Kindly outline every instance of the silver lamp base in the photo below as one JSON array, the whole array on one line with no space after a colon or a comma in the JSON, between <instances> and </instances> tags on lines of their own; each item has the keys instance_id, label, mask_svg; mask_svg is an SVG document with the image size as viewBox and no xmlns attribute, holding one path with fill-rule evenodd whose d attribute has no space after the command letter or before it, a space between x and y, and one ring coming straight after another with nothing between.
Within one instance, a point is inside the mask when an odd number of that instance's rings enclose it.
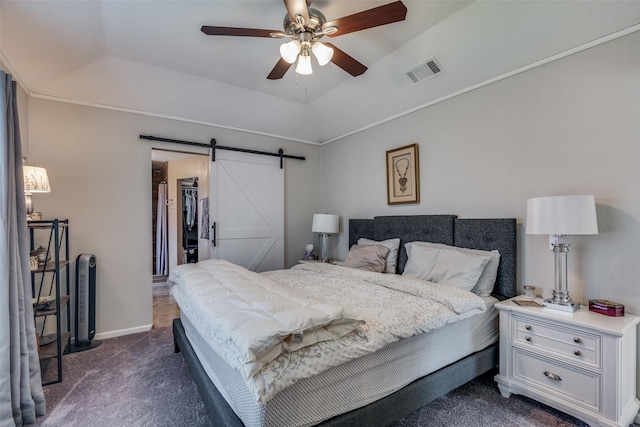
<instances>
[{"instance_id":1,"label":"silver lamp base","mask_svg":"<svg viewBox=\"0 0 640 427\"><path fill-rule=\"evenodd\" d=\"M554 299L549 299L542 302L543 306L549 308L563 311L568 312L575 312L580 308L580 304L574 303L575 302L562 303L554 302Z\"/></svg>"},{"instance_id":2,"label":"silver lamp base","mask_svg":"<svg viewBox=\"0 0 640 427\"><path fill-rule=\"evenodd\" d=\"M557 235L557 242L553 244L555 271L555 285L553 293L553 298L543 301L543 306L567 312L576 312L580 307L580 305L572 301L567 288L567 255L570 245L564 243L562 235Z\"/></svg>"},{"instance_id":3,"label":"silver lamp base","mask_svg":"<svg viewBox=\"0 0 640 427\"><path fill-rule=\"evenodd\" d=\"M32 213L34 209L32 197L32 193L28 191L25 194L25 204L27 216L28 216Z\"/></svg>"}]
</instances>

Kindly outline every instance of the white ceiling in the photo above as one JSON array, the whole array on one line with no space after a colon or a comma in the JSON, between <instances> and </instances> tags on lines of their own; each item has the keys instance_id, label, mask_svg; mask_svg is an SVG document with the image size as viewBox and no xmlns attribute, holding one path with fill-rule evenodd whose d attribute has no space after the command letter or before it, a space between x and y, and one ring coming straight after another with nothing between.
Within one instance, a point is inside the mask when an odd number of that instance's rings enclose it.
<instances>
[{"instance_id":1,"label":"white ceiling","mask_svg":"<svg viewBox=\"0 0 640 427\"><path fill-rule=\"evenodd\" d=\"M406 21L332 38L328 40L370 68L364 75L354 78L333 64L322 67L313 62L314 73L310 77L297 76L292 67L283 79L272 81L265 78L278 60L281 39L211 36L200 33L201 25L211 25L280 30L286 10L282 0L236 1L126 1L104 0L65 1L0 0L0 59L31 95L85 104L109 107L209 124L314 143L325 143L508 75L616 37L640 29L640 1L431 1L403 0L408 9ZM312 4L330 20L391 2L315 0ZM441 76L414 86L405 73L409 68L435 56L445 70Z\"/></svg>"}]
</instances>

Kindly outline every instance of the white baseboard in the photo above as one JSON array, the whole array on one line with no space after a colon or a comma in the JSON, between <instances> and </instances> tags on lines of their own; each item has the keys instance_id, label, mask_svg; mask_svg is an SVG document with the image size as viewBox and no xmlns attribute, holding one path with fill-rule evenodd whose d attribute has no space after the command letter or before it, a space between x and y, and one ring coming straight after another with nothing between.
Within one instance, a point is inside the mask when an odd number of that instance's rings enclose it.
<instances>
[{"instance_id":1,"label":"white baseboard","mask_svg":"<svg viewBox=\"0 0 640 427\"><path fill-rule=\"evenodd\" d=\"M151 330L153 324L148 324L150 325L145 325L133 328L112 331L100 333L95 335L94 339L100 340L137 333L144 332Z\"/></svg>"}]
</instances>

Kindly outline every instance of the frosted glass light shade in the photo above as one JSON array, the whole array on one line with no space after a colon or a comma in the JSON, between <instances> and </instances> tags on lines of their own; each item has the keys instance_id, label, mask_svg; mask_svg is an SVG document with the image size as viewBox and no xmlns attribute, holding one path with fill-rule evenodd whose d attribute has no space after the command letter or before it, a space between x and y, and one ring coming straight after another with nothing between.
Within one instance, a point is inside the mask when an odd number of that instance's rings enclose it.
<instances>
[{"instance_id":1,"label":"frosted glass light shade","mask_svg":"<svg viewBox=\"0 0 640 427\"><path fill-rule=\"evenodd\" d=\"M41 167L23 165L24 191L32 193L47 193L51 191L46 169Z\"/></svg>"},{"instance_id":2,"label":"frosted glass light shade","mask_svg":"<svg viewBox=\"0 0 640 427\"><path fill-rule=\"evenodd\" d=\"M300 55L298 60L298 64L295 70L297 74L308 75L312 74L311 59L309 55L305 55Z\"/></svg>"},{"instance_id":3,"label":"frosted glass light shade","mask_svg":"<svg viewBox=\"0 0 640 427\"><path fill-rule=\"evenodd\" d=\"M312 51L316 57L320 66L326 65L331 59L333 55L333 49L328 47L323 44L319 42L315 42L312 47Z\"/></svg>"},{"instance_id":4,"label":"frosted glass light shade","mask_svg":"<svg viewBox=\"0 0 640 427\"><path fill-rule=\"evenodd\" d=\"M331 214L314 214L313 219L312 228L312 232L327 233L339 233L339 216Z\"/></svg>"},{"instance_id":5,"label":"frosted glass light shade","mask_svg":"<svg viewBox=\"0 0 640 427\"><path fill-rule=\"evenodd\" d=\"M292 64L295 62L301 49L301 45L299 41L295 40L291 41L280 46L280 53L283 59L289 63Z\"/></svg>"},{"instance_id":6,"label":"frosted glass light shade","mask_svg":"<svg viewBox=\"0 0 640 427\"><path fill-rule=\"evenodd\" d=\"M595 201L594 196L586 195L571 195L567 196L560 196L542 197L527 199L526 234L565 235L579 235L598 234Z\"/></svg>"}]
</instances>

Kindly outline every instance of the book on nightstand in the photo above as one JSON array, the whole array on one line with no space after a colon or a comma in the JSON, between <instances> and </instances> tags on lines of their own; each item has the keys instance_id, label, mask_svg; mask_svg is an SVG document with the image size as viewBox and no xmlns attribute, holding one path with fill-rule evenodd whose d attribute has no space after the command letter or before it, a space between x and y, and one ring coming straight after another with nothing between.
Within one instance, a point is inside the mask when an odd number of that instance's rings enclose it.
<instances>
[{"instance_id":1,"label":"book on nightstand","mask_svg":"<svg viewBox=\"0 0 640 427\"><path fill-rule=\"evenodd\" d=\"M624 305L622 304L607 300L601 299L593 299L589 301L589 310L598 313L609 316L617 317L624 316Z\"/></svg>"}]
</instances>

